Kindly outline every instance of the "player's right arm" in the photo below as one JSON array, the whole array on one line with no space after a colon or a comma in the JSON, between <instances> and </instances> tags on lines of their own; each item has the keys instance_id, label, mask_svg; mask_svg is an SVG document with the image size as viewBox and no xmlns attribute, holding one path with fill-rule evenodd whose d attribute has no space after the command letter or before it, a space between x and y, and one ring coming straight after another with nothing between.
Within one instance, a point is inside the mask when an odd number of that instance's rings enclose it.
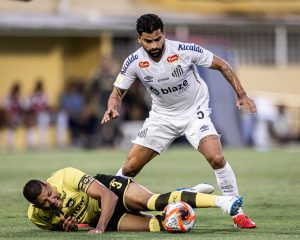
<instances>
[{"instance_id":1,"label":"player's right arm","mask_svg":"<svg viewBox=\"0 0 300 240\"><path fill-rule=\"evenodd\" d=\"M119 117L119 111L121 107L123 97L125 96L126 92L126 90L116 87L114 87L112 92L108 100L108 105L107 110L106 110L102 119L101 124L107 123L108 122L115 118Z\"/></svg>"},{"instance_id":2,"label":"player's right arm","mask_svg":"<svg viewBox=\"0 0 300 240\"><path fill-rule=\"evenodd\" d=\"M138 59L138 55L134 53L134 54L130 55L124 62L121 70L114 84L114 87L110 96L108 100L108 105L103 117L101 123L102 124L106 123L118 117L119 117L119 111L121 107L122 100L131 85L137 77L136 70L136 60Z\"/></svg>"},{"instance_id":3,"label":"player's right arm","mask_svg":"<svg viewBox=\"0 0 300 240\"><path fill-rule=\"evenodd\" d=\"M99 204L101 204L101 214L97 224L96 228L89 231L89 233L94 234L103 234L115 210L116 205L118 200L118 196L98 181L93 181L87 190L87 195L99 201Z\"/></svg>"}]
</instances>

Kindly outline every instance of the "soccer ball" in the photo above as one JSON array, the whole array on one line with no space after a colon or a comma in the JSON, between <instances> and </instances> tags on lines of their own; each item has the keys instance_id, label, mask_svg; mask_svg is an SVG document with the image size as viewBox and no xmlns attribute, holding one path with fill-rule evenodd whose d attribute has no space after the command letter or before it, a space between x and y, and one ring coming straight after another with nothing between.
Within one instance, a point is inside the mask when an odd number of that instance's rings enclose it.
<instances>
[{"instance_id":1,"label":"soccer ball","mask_svg":"<svg viewBox=\"0 0 300 240\"><path fill-rule=\"evenodd\" d=\"M191 206L188 204L184 202L180 201L181 202L173 202L167 205L164 209L162 213L162 224L165 229L169 232L174 233L183 233L187 232L191 230L195 222L196 217L194 212Z\"/></svg>"}]
</instances>

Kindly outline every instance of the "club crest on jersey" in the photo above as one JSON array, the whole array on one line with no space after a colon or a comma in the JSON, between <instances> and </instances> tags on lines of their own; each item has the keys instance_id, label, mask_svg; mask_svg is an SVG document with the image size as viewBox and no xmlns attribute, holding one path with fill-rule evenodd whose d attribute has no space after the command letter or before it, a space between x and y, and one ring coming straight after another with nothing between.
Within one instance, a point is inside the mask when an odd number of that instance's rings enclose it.
<instances>
[{"instance_id":1,"label":"club crest on jersey","mask_svg":"<svg viewBox=\"0 0 300 240\"><path fill-rule=\"evenodd\" d=\"M138 55L137 54L135 55L132 54L132 55L128 57L121 70L121 73L124 74L125 74L128 68L131 64L132 63L136 60L138 59Z\"/></svg>"},{"instance_id":2,"label":"club crest on jersey","mask_svg":"<svg viewBox=\"0 0 300 240\"><path fill-rule=\"evenodd\" d=\"M203 53L203 49L199 46L194 44L180 44L178 45L178 49L179 51L186 50L190 50L198 52Z\"/></svg>"},{"instance_id":3,"label":"club crest on jersey","mask_svg":"<svg viewBox=\"0 0 300 240\"><path fill-rule=\"evenodd\" d=\"M140 62L139 65L140 68L144 68L149 67L149 62L147 61L142 61L144 62Z\"/></svg>"},{"instance_id":4,"label":"club crest on jersey","mask_svg":"<svg viewBox=\"0 0 300 240\"><path fill-rule=\"evenodd\" d=\"M178 77L182 75L183 74L183 70L181 66L182 65L177 65L179 66L176 66L172 73L173 78L174 77Z\"/></svg>"},{"instance_id":5,"label":"club crest on jersey","mask_svg":"<svg viewBox=\"0 0 300 240\"><path fill-rule=\"evenodd\" d=\"M172 62L176 61L180 58L179 57L177 54L173 54L175 55L172 55L167 58L167 62L171 63Z\"/></svg>"}]
</instances>

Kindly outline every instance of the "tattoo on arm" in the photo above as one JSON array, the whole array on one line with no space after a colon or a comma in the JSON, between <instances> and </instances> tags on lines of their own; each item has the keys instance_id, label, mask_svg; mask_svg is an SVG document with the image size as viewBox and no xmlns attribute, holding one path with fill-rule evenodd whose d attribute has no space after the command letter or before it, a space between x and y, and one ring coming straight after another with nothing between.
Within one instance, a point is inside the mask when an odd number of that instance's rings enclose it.
<instances>
[{"instance_id":1,"label":"tattoo on arm","mask_svg":"<svg viewBox=\"0 0 300 240\"><path fill-rule=\"evenodd\" d=\"M231 84L237 95L239 97L245 94L245 91L240 83L238 78L230 66L225 62L225 67L221 68L221 71L223 75L230 84Z\"/></svg>"}]
</instances>

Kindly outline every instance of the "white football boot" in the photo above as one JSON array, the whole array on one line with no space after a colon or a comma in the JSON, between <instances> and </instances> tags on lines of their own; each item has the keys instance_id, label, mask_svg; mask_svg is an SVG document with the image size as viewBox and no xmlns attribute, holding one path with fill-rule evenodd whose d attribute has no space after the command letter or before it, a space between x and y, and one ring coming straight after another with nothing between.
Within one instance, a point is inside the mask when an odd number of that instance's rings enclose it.
<instances>
[{"instance_id":1,"label":"white football boot","mask_svg":"<svg viewBox=\"0 0 300 240\"><path fill-rule=\"evenodd\" d=\"M237 215L238 213L239 208L241 207L243 202L243 198L239 196L238 197L232 196L218 196L218 197L220 201L220 207L223 213L223 214L227 213L231 216Z\"/></svg>"},{"instance_id":2,"label":"white football boot","mask_svg":"<svg viewBox=\"0 0 300 240\"><path fill-rule=\"evenodd\" d=\"M184 191L196 193L200 193L211 194L214 192L214 186L210 184L205 183L201 183L191 188L178 188L175 190L180 191Z\"/></svg>"}]
</instances>

